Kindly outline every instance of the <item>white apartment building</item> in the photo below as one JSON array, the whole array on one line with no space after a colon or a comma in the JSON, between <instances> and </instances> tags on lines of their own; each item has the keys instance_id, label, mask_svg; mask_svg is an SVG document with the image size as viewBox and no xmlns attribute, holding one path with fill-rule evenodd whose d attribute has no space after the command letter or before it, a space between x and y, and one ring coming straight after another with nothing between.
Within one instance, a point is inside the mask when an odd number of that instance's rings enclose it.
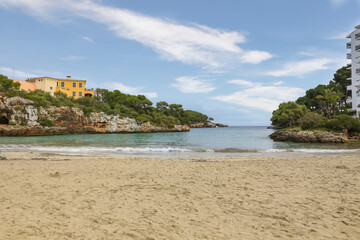
<instances>
[{"instance_id":1,"label":"white apartment building","mask_svg":"<svg viewBox=\"0 0 360 240\"><path fill-rule=\"evenodd\" d=\"M352 106L352 110L357 112L356 113L356 117L360 117L360 106L359 108L360 100L360 25L356 26L354 31L350 33L347 37L351 41L347 43L346 47L351 50L351 52L347 54L347 59L351 59L351 64L347 64L351 69L351 85L347 87L349 89L347 90L352 90L352 100L351 98Z\"/></svg>"}]
</instances>

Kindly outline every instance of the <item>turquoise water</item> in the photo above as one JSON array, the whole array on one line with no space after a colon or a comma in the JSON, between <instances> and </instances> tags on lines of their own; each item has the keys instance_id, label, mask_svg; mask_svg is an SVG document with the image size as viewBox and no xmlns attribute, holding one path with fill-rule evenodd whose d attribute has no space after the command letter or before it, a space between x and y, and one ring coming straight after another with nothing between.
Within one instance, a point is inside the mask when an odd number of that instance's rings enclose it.
<instances>
[{"instance_id":1,"label":"turquoise water","mask_svg":"<svg viewBox=\"0 0 360 240\"><path fill-rule=\"evenodd\" d=\"M132 134L102 134L80 135L47 136L35 137L0 137L0 151L22 151L45 152L61 154L67 154L90 155L94 154L109 155L128 155L139 154L144 155L153 154L187 154L191 153L204 154L219 154L224 153L228 154L259 153L296 152L323 153L360 152L360 144L314 144L294 143L274 142L267 136L274 131L265 127L229 127L227 128L197 129L193 129L189 132L179 133L154 133Z\"/></svg>"}]
</instances>

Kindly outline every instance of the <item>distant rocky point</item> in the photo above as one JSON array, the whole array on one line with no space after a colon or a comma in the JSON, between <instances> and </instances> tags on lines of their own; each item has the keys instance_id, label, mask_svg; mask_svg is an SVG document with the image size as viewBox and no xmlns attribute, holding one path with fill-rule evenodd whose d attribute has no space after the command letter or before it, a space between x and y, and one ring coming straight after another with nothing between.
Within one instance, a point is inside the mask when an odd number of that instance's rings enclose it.
<instances>
[{"instance_id":1,"label":"distant rocky point","mask_svg":"<svg viewBox=\"0 0 360 240\"><path fill-rule=\"evenodd\" d=\"M223 127L227 127L229 126L224 124L218 123L206 122L208 123L200 123L194 124L190 124L190 128L210 128Z\"/></svg>"}]
</instances>

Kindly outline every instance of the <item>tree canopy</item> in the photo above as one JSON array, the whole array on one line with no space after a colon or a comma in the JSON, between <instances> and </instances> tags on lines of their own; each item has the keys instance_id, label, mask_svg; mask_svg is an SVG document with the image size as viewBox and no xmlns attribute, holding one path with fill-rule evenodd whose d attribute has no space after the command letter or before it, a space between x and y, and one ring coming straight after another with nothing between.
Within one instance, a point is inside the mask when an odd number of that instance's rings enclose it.
<instances>
[{"instance_id":1,"label":"tree canopy","mask_svg":"<svg viewBox=\"0 0 360 240\"><path fill-rule=\"evenodd\" d=\"M309 111L306 106L295 103L296 102L285 102L280 104L277 110L273 111L273 114L271 120L273 125L281 127L289 127L300 124L299 123L301 118L302 117Z\"/></svg>"}]
</instances>

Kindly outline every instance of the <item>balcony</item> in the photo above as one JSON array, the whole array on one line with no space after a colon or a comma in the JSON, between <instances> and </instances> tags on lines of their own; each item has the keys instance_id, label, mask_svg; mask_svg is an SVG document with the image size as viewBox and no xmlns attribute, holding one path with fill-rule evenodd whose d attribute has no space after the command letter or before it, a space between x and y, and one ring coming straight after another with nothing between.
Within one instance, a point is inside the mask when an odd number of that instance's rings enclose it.
<instances>
[{"instance_id":1,"label":"balcony","mask_svg":"<svg viewBox=\"0 0 360 240\"><path fill-rule=\"evenodd\" d=\"M360 69L356 69L356 74L359 74L360 76Z\"/></svg>"},{"instance_id":2,"label":"balcony","mask_svg":"<svg viewBox=\"0 0 360 240\"><path fill-rule=\"evenodd\" d=\"M360 45L356 45L358 46L355 46L355 51L359 52L360 50Z\"/></svg>"},{"instance_id":3,"label":"balcony","mask_svg":"<svg viewBox=\"0 0 360 240\"><path fill-rule=\"evenodd\" d=\"M360 63L360 57L356 57L356 62L359 63Z\"/></svg>"},{"instance_id":4,"label":"balcony","mask_svg":"<svg viewBox=\"0 0 360 240\"><path fill-rule=\"evenodd\" d=\"M355 38L356 40L360 40L360 33L356 33L358 34L355 34Z\"/></svg>"},{"instance_id":5,"label":"balcony","mask_svg":"<svg viewBox=\"0 0 360 240\"><path fill-rule=\"evenodd\" d=\"M351 42L350 42L346 44L346 48L349 49L351 49Z\"/></svg>"},{"instance_id":6,"label":"balcony","mask_svg":"<svg viewBox=\"0 0 360 240\"><path fill-rule=\"evenodd\" d=\"M347 53L347 59L351 59L351 53Z\"/></svg>"}]
</instances>

